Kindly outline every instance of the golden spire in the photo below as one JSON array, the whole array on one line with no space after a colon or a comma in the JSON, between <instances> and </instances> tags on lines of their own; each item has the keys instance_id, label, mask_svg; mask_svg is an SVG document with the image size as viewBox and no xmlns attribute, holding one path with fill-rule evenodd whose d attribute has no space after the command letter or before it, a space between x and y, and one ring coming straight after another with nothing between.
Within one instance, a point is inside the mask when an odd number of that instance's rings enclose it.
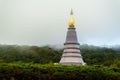
<instances>
[{"instance_id":1,"label":"golden spire","mask_svg":"<svg viewBox=\"0 0 120 80\"><path fill-rule=\"evenodd\" d=\"M73 16L73 10L71 8L71 14L70 12L71 17L70 15L69 27L74 27L75 24Z\"/></svg>"}]
</instances>

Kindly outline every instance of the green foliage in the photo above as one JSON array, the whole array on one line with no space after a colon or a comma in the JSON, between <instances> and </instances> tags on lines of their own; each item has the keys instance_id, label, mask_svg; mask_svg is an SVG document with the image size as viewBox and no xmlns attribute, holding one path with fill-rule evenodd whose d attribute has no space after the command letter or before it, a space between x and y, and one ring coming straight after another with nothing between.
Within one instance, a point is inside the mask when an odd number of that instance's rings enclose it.
<instances>
[{"instance_id":1,"label":"green foliage","mask_svg":"<svg viewBox=\"0 0 120 80\"><path fill-rule=\"evenodd\" d=\"M115 59L112 65L110 66L116 67L120 67L120 59Z\"/></svg>"},{"instance_id":2,"label":"green foliage","mask_svg":"<svg viewBox=\"0 0 120 80\"><path fill-rule=\"evenodd\" d=\"M83 45L85 46L81 46L81 52L83 56L83 58L88 65L98 64L102 64L108 66L112 65L113 64L115 59L120 59L120 52L116 51L111 48L99 47L94 46L90 46L86 45L87 46Z\"/></svg>"},{"instance_id":3,"label":"green foliage","mask_svg":"<svg viewBox=\"0 0 120 80\"><path fill-rule=\"evenodd\" d=\"M0 66L0 80L120 80L120 68L118 67L107 67L98 65L90 66L67 66L59 65L49 64L43 65L39 64L27 63L18 62L20 63L1 63Z\"/></svg>"},{"instance_id":4,"label":"green foliage","mask_svg":"<svg viewBox=\"0 0 120 80\"><path fill-rule=\"evenodd\" d=\"M15 62L21 62L28 63L28 62L44 64L53 63L57 63L59 62L62 55L63 50L62 49L58 49L52 48L48 46L39 47L37 46L25 46L9 45L0 45L0 63L4 62L8 63ZM107 66L116 65L116 66L120 65L120 63L118 62L120 59L120 52L117 50L116 52L115 50L111 48L99 47L93 46L84 45L80 46L81 53L85 62L88 64L86 65L95 65L93 64L102 65L100 64ZM116 59L118 59L117 63L116 60Z\"/></svg>"},{"instance_id":5,"label":"green foliage","mask_svg":"<svg viewBox=\"0 0 120 80\"><path fill-rule=\"evenodd\" d=\"M22 46L8 45L1 45L0 48L0 62L8 62L6 63L19 61L26 62L30 62L39 63L43 64L51 62L58 62L60 59L60 52L51 48L47 47L48 46L43 47L31 46Z\"/></svg>"},{"instance_id":6,"label":"green foliage","mask_svg":"<svg viewBox=\"0 0 120 80\"><path fill-rule=\"evenodd\" d=\"M54 63L58 63L60 60L62 54L62 50L61 49L57 49L51 48L47 46L42 47L34 46L24 46L6 45L0 45L0 80L120 80L120 53L118 50L116 51L112 49L108 48L104 48L92 46L88 46L84 45L80 47L81 53L85 62L87 63L87 66L65 66L57 64L52 64Z\"/></svg>"}]
</instances>

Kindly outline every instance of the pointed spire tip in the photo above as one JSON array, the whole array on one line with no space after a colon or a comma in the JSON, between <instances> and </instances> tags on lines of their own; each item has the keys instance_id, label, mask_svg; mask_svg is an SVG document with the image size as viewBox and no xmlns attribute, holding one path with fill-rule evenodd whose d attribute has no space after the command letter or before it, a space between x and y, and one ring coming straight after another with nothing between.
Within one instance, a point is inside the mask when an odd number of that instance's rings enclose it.
<instances>
[{"instance_id":1,"label":"pointed spire tip","mask_svg":"<svg viewBox=\"0 0 120 80\"><path fill-rule=\"evenodd\" d=\"M71 13L69 14L73 15L73 9L71 7Z\"/></svg>"}]
</instances>

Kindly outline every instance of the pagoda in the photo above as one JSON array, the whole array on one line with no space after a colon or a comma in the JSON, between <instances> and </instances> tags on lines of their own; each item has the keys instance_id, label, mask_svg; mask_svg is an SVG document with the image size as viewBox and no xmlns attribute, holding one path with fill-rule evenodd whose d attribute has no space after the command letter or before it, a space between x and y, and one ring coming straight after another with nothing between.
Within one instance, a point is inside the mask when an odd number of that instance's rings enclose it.
<instances>
[{"instance_id":1,"label":"pagoda","mask_svg":"<svg viewBox=\"0 0 120 80\"><path fill-rule=\"evenodd\" d=\"M75 29L75 23L73 15L73 12L71 8L70 18L69 25L67 33L66 40L64 44L64 48L62 56L60 62L60 64L67 65L85 65L85 64L82 58L80 50L79 43L77 38L76 29L75 31L76 27Z\"/></svg>"}]
</instances>

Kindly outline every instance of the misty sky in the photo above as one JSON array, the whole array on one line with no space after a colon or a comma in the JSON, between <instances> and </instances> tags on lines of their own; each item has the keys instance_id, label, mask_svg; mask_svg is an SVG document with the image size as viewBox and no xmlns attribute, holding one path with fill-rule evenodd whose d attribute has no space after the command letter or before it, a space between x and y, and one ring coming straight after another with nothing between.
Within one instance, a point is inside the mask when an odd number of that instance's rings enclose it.
<instances>
[{"instance_id":1,"label":"misty sky","mask_svg":"<svg viewBox=\"0 0 120 80\"><path fill-rule=\"evenodd\" d=\"M0 0L0 44L8 44L29 45L36 45L40 46L45 45L54 45L58 44L62 45L65 41L69 18L70 18L70 10L72 7L74 14L75 21L75 25L79 42L81 44L105 45L113 45L120 44L120 0Z\"/></svg>"}]
</instances>

